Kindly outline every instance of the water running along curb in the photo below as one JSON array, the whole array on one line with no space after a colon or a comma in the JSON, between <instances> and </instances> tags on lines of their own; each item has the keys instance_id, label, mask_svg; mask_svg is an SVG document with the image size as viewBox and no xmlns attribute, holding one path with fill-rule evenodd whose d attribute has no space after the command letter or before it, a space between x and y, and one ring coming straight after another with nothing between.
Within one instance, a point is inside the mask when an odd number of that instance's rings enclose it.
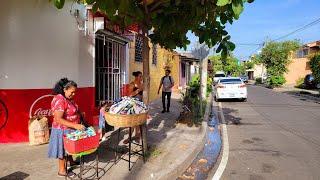
<instances>
[{"instance_id":1,"label":"water running along curb","mask_svg":"<svg viewBox=\"0 0 320 180\"><path fill-rule=\"evenodd\" d=\"M183 179L204 179L211 178L211 172L215 166L216 163L220 154L221 148L221 142L222 144L219 127L219 122L217 118L217 113L215 113L215 109L212 105L211 107L211 114L207 123L207 128L208 130L206 134L206 141L205 145L201 147L201 149L191 164L178 179L178 180Z\"/></svg>"},{"instance_id":2,"label":"water running along curb","mask_svg":"<svg viewBox=\"0 0 320 180\"><path fill-rule=\"evenodd\" d=\"M222 139L223 145L222 158L218 167L218 168L215 173L212 179L213 180L219 180L221 177L226 167L228 161L229 153L229 144L228 139L227 128L226 126L223 112L221 102L218 103L220 118L221 118L222 128L222 133L223 137Z\"/></svg>"},{"instance_id":3,"label":"water running along curb","mask_svg":"<svg viewBox=\"0 0 320 180\"><path fill-rule=\"evenodd\" d=\"M207 125L207 121L208 121L211 110L212 98L213 98L211 93L208 99L209 100L207 104L206 103L206 108L201 128L202 130L200 135L201 141L195 145L193 146L195 147L193 151L187 156L183 162L178 165L177 165L176 169L172 169L171 172L168 173L160 178L161 180L172 179L176 179L181 175L184 173L184 172L190 165L197 156L198 154L202 149L206 142L206 135L208 130Z\"/></svg>"}]
</instances>

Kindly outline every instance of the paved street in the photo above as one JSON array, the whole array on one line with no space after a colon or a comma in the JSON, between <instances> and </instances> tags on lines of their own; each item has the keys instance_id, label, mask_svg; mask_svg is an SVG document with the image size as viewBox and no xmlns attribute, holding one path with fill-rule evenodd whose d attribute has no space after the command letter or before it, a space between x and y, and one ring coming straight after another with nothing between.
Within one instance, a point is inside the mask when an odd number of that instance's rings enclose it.
<instances>
[{"instance_id":1,"label":"paved street","mask_svg":"<svg viewBox=\"0 0 320 180\"><path fill-rule=\"evenodd\" d=\"M248 86L248 102L221 102L225 120L228 124L227 126L230 149L229 150L229 159L225 170L221 179L225 180L236 179L234 180L245 179L255 180L272 179L295 179L299 180L316 179L320 179L320 117L319 104L285 94L279 93L262 87L254 86Z\"/></svg>"}]
</instances>

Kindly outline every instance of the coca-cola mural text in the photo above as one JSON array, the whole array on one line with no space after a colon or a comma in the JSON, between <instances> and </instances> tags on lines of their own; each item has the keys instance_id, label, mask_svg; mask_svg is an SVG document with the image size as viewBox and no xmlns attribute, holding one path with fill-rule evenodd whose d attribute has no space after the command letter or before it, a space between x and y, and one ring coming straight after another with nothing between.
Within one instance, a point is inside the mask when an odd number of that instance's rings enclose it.
<instances>
[{"instance_id":1,"label":"coca-cola mural text","mask_svg":"<svg viewBox=\"0 0 320 180\"><path fill-rule=\"evenodd\" d=\"M48 118L49 122L49 126L51 126L53 119L53 113L51 109L51 102L54 96L49 94L48 95L44 95L35 100L32 104L29 111L29 116L30 118L34 116L43 116Z\"/></svg>"}]
</instances>

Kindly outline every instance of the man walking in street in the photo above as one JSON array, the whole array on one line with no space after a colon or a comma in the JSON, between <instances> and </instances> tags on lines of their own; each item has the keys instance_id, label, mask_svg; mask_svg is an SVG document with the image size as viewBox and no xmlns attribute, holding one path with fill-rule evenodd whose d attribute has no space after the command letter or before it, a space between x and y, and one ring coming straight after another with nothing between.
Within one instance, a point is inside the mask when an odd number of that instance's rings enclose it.
<instances>
[{"instance_id":1,"label":"man walking in street","mask_svg":"<svg viewBox=\"0 0 320 180\"><path fill-rule=\"evenodd\" d=\"M163 109L162 113L169 112L170 106L170 101L172 92L172 88L174 85L174 81L172 77L170 75L171 72L168 68L165 72L165 76L162 77L160 83L158 91L158 95L162 86L162 99ZM165 106L165 99L167 96L167 106Z\"/></svg>"}]
</instances>

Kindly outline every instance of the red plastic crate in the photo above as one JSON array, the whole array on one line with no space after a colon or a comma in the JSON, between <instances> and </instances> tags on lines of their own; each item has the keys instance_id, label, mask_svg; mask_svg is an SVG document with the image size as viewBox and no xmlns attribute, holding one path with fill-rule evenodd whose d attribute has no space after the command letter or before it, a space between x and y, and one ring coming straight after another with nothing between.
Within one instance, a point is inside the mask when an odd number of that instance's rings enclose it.
<instances>
[{"instance_id":1,"label":"red plastic crate","mask_svg":"<svg viewBox=\"0 0 320 180\"><path fill-rule=\"evenodd\" d=\"M89 137L84 139L82 139L75 141L69 140L65 135L64 138L64 147L67 152L72 154L76 154L82 152L92 149L97 148L99 145L100 134L98 133L95 134L97 135Z\"/></svg>"}]
</instances>

